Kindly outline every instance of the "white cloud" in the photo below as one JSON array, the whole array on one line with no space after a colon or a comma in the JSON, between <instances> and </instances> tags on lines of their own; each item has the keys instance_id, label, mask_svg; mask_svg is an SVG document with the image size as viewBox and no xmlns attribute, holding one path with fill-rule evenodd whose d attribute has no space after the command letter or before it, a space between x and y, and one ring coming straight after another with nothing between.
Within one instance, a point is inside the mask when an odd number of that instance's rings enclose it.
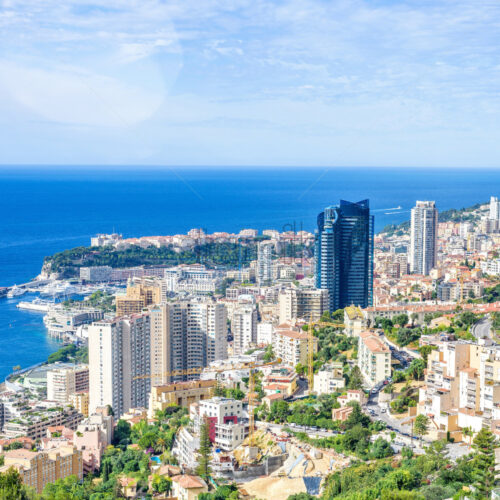
<instances>
[{"instance_id":1,"label":"white cloud","mask_svg":"<svg viewBox=\"0 0 500 500\"><path fill-rule=\"evenodd\" d=\"M18 103L26 109L31 111L44 120L75 125L91 126L128 127L151 117L161 104L163 96L134 87L108 76L72 71L61 68L51 68L48 64L44 69L20 66L10 62L0 60L0 86Z\"/></svg>"}]
</instances>

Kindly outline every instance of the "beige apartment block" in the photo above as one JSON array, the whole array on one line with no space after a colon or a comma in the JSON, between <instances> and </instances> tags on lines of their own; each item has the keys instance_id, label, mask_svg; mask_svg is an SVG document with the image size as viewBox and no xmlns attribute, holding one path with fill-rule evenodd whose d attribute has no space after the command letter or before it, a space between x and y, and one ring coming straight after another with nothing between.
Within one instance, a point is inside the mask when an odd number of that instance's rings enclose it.
<instances>
[{"instance_id":1,"label":"beige apartment block","mask_svg":"<svg viewBox=\"0 0 500 500\"><path fill-rule=\"evenodd\" d=\"M316 289L288 288L279 294L278 300L279 306L279 320L280 324L289 322L295 319L301 318L309 320L318 321L324 312L328 310L328 305L329 301L328 294L328 290L324 289Z\"/></svg>"},{"instance_id":2,"label":"beige apartment block","mask_svg":"<svg viewBox=\"0 0 500 500\"><path fill-rule=\"evenodd\" d=\"M81 452L72 446L63 446L46 452L35 452L22 449L8 451L4 455L4 466L0 468L0 472L4 472L13 467L18 470L21 476L23 483L32 488L39 494L41 494L45 485L67 477L73 475L77 476L81 480L83 476L82 459Z\"/></svg>"},{"instance_id":3,"label":"beige apartment block","mask_svg":"<svg viewBox=\"0 0 500 500\"><path fill-rule=\"evenodd\" d=\"M151 282L143 283L141 282L127 285L126 295L116 295L116 315L119 317L139 313L149 306L159 304L162 299L161 283L156 283L151 280Z\"/></svg>"},{"instance_id":4,"label":"beige apartment block","mask_svg":"<svg viewBox=\"0 0 500 500\"><path fill-rule=\"evenodd\" d=\"M88 391L89 387L89 370L88 366L84 365L82 366L76 366L73 368L57 368L47 372L47 399L50 401L56 401L64 404L69 402L70 396L75 393L83 391Z\"/></svg>"},{"instance_id":5,"label":"beige apartment block","mask_svg":"<svg viewBox=\"0 0 500 500\"><path fill-rule=\"evenodd\" d=\"M389 347L375 334L368 331L360 333L358 347L358 365L364 377L369 384L373 386L386 379L391 376L391 355Z\"/></svg>"},{"instance_id":6,"label":"beige apartment block","mask_svg":"<svg viewBox=\"0 0 500 500\"><path fill-rule=\"evenodd\" d=\"M162 411L169 406L176 405L188 408L190 404L203 400L210 399L213 395L216 384L216 380L196 380L185 382L173 383L161 386L153 386L151 389L148 408L148 417L153 419L157 411Z\"/></svg>"},{"instance_id":7,"label":"beige apartment block","mask_svg":"<svg viewBox=\"0 0 500 500\"><path fill-rule=\"evenodd\" d=\"M298 364L307 364L308 358L308 334L302 331L284 330L277 330L276 333L275 354L277 358L281 359L282 363L289 366L294 367ZM317 338L313 338L313 349L315 353L317 350Z\"/></svg>"},{"instance_id":8,"label":"beige apartment block","mask_svg":"<svg viewBox=\"0 0 500 500\"><path fill-rule=\"evenodd\" d=\"M89 394L88 390L86 391L78 392L70 394L68 402L71 405L80 413L85 417L89 417Z\"/></svg>"},{"instance_id":9,"label":"beige apartment block","mask_svg":"<svg viewBox=\"0 0 500 500\"><path fill-rule=\"evenodd\" d=\"M227 359L227 310L224 304L213 302L208 300L198 301L192 300L163 304L153 307L150 312L151 318L151 380L152 386L161 386L172 382L199 378L200 370L214 361Z\"/></svg>"}]
</instances>

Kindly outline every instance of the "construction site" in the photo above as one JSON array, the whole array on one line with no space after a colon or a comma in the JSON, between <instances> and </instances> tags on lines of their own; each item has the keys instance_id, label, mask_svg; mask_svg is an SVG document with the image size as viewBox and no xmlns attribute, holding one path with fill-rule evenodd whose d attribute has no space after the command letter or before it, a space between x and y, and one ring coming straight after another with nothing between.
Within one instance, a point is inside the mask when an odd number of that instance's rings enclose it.
<instances>
[{"instance_id":1,"label":"construction site","mask_svg":"<svg viewBox=\"0 0 500 500\"><path fill-rule=\"evenodd\" d=\"M349 463L349 459L331 450L320 450L298 441L292 436L285 432L277 434L267 430L258 430L253 433L252 443L247 440L234 451L234 456L240 465L241 471L234 471L234 478L237 482L242 492L250 498L271 498L279 500L286 500L289 496L297 493L306 492L312 495L319 495L324 478L333 471L346 467Z\"/></svg>"}]
</instances>

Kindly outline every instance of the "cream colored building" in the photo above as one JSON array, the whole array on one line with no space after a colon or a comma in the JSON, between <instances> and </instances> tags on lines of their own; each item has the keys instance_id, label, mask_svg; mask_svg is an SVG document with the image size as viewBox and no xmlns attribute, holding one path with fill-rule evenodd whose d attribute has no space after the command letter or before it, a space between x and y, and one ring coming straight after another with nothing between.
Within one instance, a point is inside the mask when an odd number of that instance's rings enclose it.
<instances>
[{"instance_id":1,"label":"cream colored building","mask_svg":"<svg viewBox=\"0 0 500 500\"><path fill-rule=\"evenodd\" d=\"M35 452L22 449L8 451L4 455L4 466L0 468L0 473L5 472L12 466L20 473L23 483L32 488L39 494L41 494L46 484L53 483L59 479L63 479L69 476L74 475L83 480L82 453L72 446L63 446L44 452Z\"/></svg>"},{"instance_id":2,"label":"cream colored building","mask_svg":"<svg viewBox=\"0 0 500 500\"><path fill-rule=\"evenodd\" d=\"M57 368L47 372L47 399L50 401L56 401L62 403L68 403L71 395L74 393L84 391L88 391L89 387L89 370L88 366L84 365L82 366L76 366L73 368Z\"/></svg>"},{"instance_id":3,"label":"cream colored building","mask_svg":"<svg viewBox=\"0 0 500 500\"><path fill-rule=\"evenodd\" d=\"M162 292L161 283L155 280L146 280L136 283L129 283L125 295L116 295L116 315L119 317L139 313L149 306L159 304L162 300Z\"/></svg>"},{"instance_id":4,"label":"cream colored building","mask_svg":"<svg viewBox=\"0 0 500 500\"><path fill-rule=\"evenodd\" d=\"M316 321L320 319L323 313L328 310L328 290L324 289L313 289L297 288L293 287L285 290L280 293L278 298L279 306L279 320L280 324L299 318Z\"/></svg>"},{"instance_id":5,"label":"cream colored building","mask_svg":"<svg viewBox=\"0 0 500 500\"><path fill-rule=\"evenodd\" d=\"M331 394L345 388L345 380L343 376L343 364L334 362L326 365L314 375L314 390L316 394Z\"/></svg>"},{"instance_id":6,"label":"cream colored building","mask_svg":"<svg viewBox=\"0 0 500 500\"><path fill-rule=\"evenodd\" d=\"M89 326L89 412L94 413L97 408L109 405L113 408L114 413L118 418L130 408L141 407L146 407L151 384L149 376L151 374L150 353L151 330L149 312L124 318L118 318L112 321L102 321L96 322Z\"/></svg>"},{"instance_id":7,"label":"cream colored building","mask_svg":"<svg viewBox=\"0 0 500 500\"><path fill-rule=\"evenodd\" d=\"M345 331L346 335L353 337L358 337L365 328L365 320L361 308L354 306L349 306L344 309L344 317Z\"/></svg>"},{"instance_id":8,"label":"cream colored building","mask_svg":"<svg viewBox=\"0 0 500 500\"><path fill-rule=\"evenodd\" d=\"M81 392L77 392L70 394L68 402L71 405L80 413L85 417L89 416L89 391L83 391Z\"/></svg>"},{"instance_id":9,"label":"cream colored building","mask_svg":"<svg viewBox=\"0 0 500 500\"><path fill-rule=\"evenodd\" d=\"M358 347L358 365L364 377L370 386L374 386L391 376L391 353L389 347L375 334L368 331L360 333Z\"/></svg>"},{"instance_id":10,"label":"cream colored building","mask_svg":"<svg viewBox=\"0 0 500 500\"><path fill-rule=\"evenodd\" d=\"M232 316L231 325L231 329L233 336L233 354L235 355L244 354L249 348L257 343L257 327L258 317L257 310L253 304L242 304L235 309Z\"/></svg>"},{"instance_id":11,"label":"cream colored building","mask_svg":"<svg viewBox=\"0 0 500 500\"><path fill-rule=\"evenodd\" d=\"M196 500L199 494L207 492L208 488L206 483L201 477L189 475L185 475L180 475L172 477L172 491L173 497L175 497L179 500Z\"/></svg>"},{"instance_id":12,"label":"cream colored building","mask_svg":"<svg viewBox=\"0 0 500 500\"><path fill-rule=\"evenodd\" d=\"M169 406L176 405L188 408L191 403L198 402L212 397L216 384L216 380L196 380L192 381L173 383L160 386L153 386L151 389L148 408L148 417L153 419L157 411L162 411Z\"/></svg>"},{"instance_id":13,"label":"cream colored building","mask_svg":"<svg viewBox=\"0 0 500 500\"><path fill-rule=\"evenodd\" d=\"M162 304L151 308L151 362L152 386L163 385L175 381L198 379L202 368L208 366L212 361L227 359L227 311L225 305L207 300L194 300Z\"/></svg>"},{"instance_id":14,"label":"cream colored building","mask_svg":"<svg viewBox=\"0 0 500 500\"><path fill-rule=\"evenodd\" d=\"M281 360L283 364L294 367L300 363L304 365L307 364L308 358L308 334L302 331L282 330L276 330L275 352L275 356ZM313 349L315 353L317 350L317 340L316 336L313 340Z\"/></svg>"}]
</instances>

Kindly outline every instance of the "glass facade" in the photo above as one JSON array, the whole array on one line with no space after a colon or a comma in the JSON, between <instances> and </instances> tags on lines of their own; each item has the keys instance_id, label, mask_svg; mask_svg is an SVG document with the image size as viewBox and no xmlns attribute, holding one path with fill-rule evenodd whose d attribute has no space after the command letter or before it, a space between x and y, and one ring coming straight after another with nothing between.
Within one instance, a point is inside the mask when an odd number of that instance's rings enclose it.
<instances>
[{"instance_id":1,"label":"glass facade","mask_svg":"<svg viewBox=\"0 0 500 500\"><path fill-rule=\"evenodd\" d=\"M370 215L369 200L365 200L355 203L341 200L339 205L327 207L318 217L317 222L315 254L316 258L316 287L329 290L330 312L351 305L367 307L373 304L373 243L374 217Z\"/></svg>"}]
</instances>

